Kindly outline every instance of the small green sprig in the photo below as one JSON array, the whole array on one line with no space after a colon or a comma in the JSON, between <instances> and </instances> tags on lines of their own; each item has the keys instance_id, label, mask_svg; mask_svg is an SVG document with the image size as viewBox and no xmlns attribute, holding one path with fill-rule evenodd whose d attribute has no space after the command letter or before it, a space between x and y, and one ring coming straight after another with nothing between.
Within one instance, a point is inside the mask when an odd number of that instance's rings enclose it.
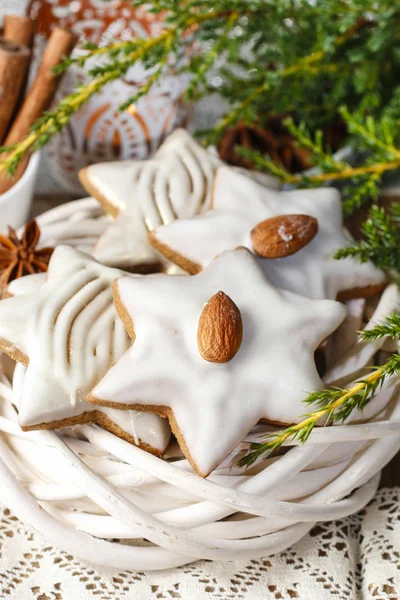
<instances>
[{"instance_id":1,"label":"small green sprig","mask_svg":"<svg viewBox=\"0 0 400 600\"><path fill-rule=\"evenodd\" d=\"M394 203L388 211L383 208L376 205L371 207L368 218L362 225L361 230L363 236L362 240L340 250L336 253L334 258L338 259L342 259L350 257L355 258L362 262L366 262L370 260L377 266L382 269L390 272L395 279L399 279L400 271L400 203Z\"/></svg>"},{"instance_id":2,"label":"small green sprig","mask_svg":"<svg viewBox=\"0 0 400 600\"><path fill-rule=\"evenodd\" d=\"M328 389L312 393L306 398L305 403L310 406L315 405L319 407L316 411L306 414L304 420L279 432L267 436L264 442L251 444L248 453L238 462L239 466L250 467L258 459L268 457L272 452L278 450L283 444L297 439L300 443L305 443L314 429L321 420L325 418L325 425L346 420L355 409L362 410L369 401L383 384L386 379L400 373L400 354L394 353L382 367L376 368L370 375L359 381L349 389L339 388ZM392 326L388 325L390 329L397 328L397 323Z\"/></svg>"},{"instance_id":3,"label":"small green sprig","mask_svg":"<svg viewBox=\"0 0 400 600\"><path fill-rule=\"evenodd\" d=\"M370 329L366 329L359 333L362 340L372 341L380 339L384 337L388 337L392 339L400 338L400 313L396 313L391 315L384 321L376 325Z\"/></svg>"},{"instance_id":4,"label":"small green sprig","mask_svg":"<svg viewBox=\"0 0 400 600\"><path fill-rule=\"evenodd\" d=\"M241 146L235 146L235 152L239 155L253 164L257 170L264 171L271 175L280 179L286 183L294 183L295 177L281 165L279 165L275 162L269 156L260 154L258 151Z\"/></svg>"},{"instance_id":5,"label":"small green sprig","mask_svg":"<svg viewBox=\"0 0 400 600\"><path fill-rule=\"evenodd\" d=\"M352 167L349 163L343 160L337 160L328 150L325 143L323 132L317 129L313 135L303 121L297 126L292 118L285 119L285 124L290 134L296 139L297 144L310 152L310 160L318 169L322 173L340 173ZM308 183L312 178L305 176L304 183ZM303 176L300 173L297 180Z\"/></svg>"}]
</instances>

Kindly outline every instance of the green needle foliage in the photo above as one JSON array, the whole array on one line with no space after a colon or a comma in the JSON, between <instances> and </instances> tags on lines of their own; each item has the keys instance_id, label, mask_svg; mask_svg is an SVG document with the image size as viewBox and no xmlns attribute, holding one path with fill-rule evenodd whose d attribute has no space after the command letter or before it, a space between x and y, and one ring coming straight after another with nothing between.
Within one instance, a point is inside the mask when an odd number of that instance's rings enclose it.
<instances>
[{"instance_id":1,"label":"green needle foliage","mask_svg":"<svg viewBox=\"0 0 400 600\"><path fill-rule=\"evenodd\" d=\"M364 379L357 382L349 389L339 388L333 388L311 393L304 401L306 405L316 407L316 410L304 415L304 420L279 432L267 436L263 442L250 444L249 452L238 462L239 466L250 466L259 459L268 457L272 452L277 450L284 444L297 439L300 443L305 443L316 426L325 418L324 426L337 422L344 422L354 410L362 410L382 386L386 379L400 374L400 354L396 351L383 366L376 368ZM400 339L400 314L393 314L384 321L370 329L360 333L360 339L372 341L387 337L391 339Z\"/></svg>"},{"instance_id":2,"label":"green needle foliage","mask_svg":"<svg viewBox=\"0 0 400 600\"><path fill-rule=\"evenodd\" d=\"M297 126L291 117L284 122L289 131L296 139L298 145L308 150L312 160L317 169L311 173L294 174L273 162L270 158L250 149L237 148L238 153L253 161L258 168L280 178L283 182L299 187L312 187L339 182L346 184L343 190L343 211L345 216L349 216L364 204L378 199L383 176L400 168L400 108L393 111L391 104L380 118L366 117L359 114L350 114L346 107L339 107L338 111L346 125L350 136L348 142L363 158L354 166L344 159L339 159L325 148L322 130L318 129L312 133L303 121Z\"/></svg>"},{"instance_id":3,"label":"green needle foliage","mask_svg":"<svg viewBox=\"0 0 400 600\"><path fill-rule=\"evenodd\" d=\"M376 123L387 110L388 118L397 119L400 102L400 55L398 42L400 34L400 5L390 0L326 0L319 2L304 0L155 0L149 3L144 0L138 0L133 4L148 7L153 13L161 13L166 27L159 35L147 39L138 38L101 47L86 44L87 56L66 60L56 70L61 71L74 63L83 66L90 60L89 74L93 79L88 84L82 85L34 126L28 138L14 148L2 148L5 155L0 168L13 173L24 152L42 147L55 134L63 128L71 117L87 100L110 82L123 76L131 65L139 61L152 70L150 75L123 106L122 110L148 92L164 74L172 72L185 73L192 77L186 93L186 99L196 99L216 91L227 101L227 113L208 135L208 141L216 142L225 129L239 120L250 123L261 122L269 115L292 115L297 124L304 122L312 133L317 165L325 164L324 172L338 169L330 160L326 147L322 158L317 131L337 118L339 105L349 106L361 121L367 115ZM377 174L367 178L359 176L356 184L361 197L374 195L380 179ZM354 124L351 135L363 137Z\"/></svg>"},{"instance_id":4,"label":"green needle foliage","mask_svg":"<svg viewBox=\"0 0 400 600\"><path fill-rule=\"evenodd\" d=\"M382 367L376 369L364 379L358 382L349 389L328 389L310 394L304 402L308 405L318 407L315 411L304 415L304 420L297 424L266 437L264 442L251 444L249 451L239 462L239 466L250 467L257 459L268 457L272 452L277 450L284 444L296 439L302 443L306 442L315 427L321 420L325 418L325 425L346 420L355 409L362 410L382 385L386 379L400 374L400 354L394 353ZM390 333L384 334L396 338L399 334L400 317L393 322L387 320L386 327ZM376 339L381 336L381 330L370 330L368 339Z\"/></svg>"},{"instance_id":5,"label":"green needle foliage","mask_svg":"<svg viewBox=\"0 0 400 600\"><path fill-rule=\"evenodd\" d=\"M338 251L335 256L336 259L341 259L349 257L355 258L362 262L372 261L380 268L391 273L394 279L399 280L400 272L400 203L394 203L388 212L383 208L373 205L370 211L368 219L364 222L361 229L363 236L362 240Z\"/></svg>"},{"instance_id":6,"label":"green needle foliage","mask_svg":"<svg viewBox=\"0 0 400 600\"><path fill-rule=\"evenodd\" d=\"M379 339L383 337L388 337L392 339L396 339L400 337L400 314L393 314L386 319L383 323L379 324L368 330L364 330L360 335L362 340L375 340Z\"/></svg>"}]
</instances>

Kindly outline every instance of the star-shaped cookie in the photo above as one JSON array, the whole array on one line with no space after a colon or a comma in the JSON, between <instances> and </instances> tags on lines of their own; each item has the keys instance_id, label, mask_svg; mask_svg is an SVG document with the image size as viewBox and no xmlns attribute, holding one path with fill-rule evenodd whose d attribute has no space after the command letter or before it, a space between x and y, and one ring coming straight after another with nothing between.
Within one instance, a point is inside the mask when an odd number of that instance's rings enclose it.
<instances>
[{"instance_id":1,"label":"star-shaped cookie","mask_svg":"<svg viewBox=\"0 0 400 600\"><path fill-rule=\"evenodd\" d=\"M178 218L188 218L206 211L210 206L211 193L216 169L222 162L196 143L189 133L182 129L178 129L169 136L152 159L141 161L134 160L94 164L80 171L80 179L86 190L98 200L109 214L115 219L100 237L94 250L94 256L102 263L135 272L149 272L162 270L174 274L178 271L176 266L169 262L148 243L148 232L159 225L171 223ZM262 174L258 174L266 184L276 185L276 180Z\"/></svg>"},{"instance_id":2,"label":"star-shaped cookie","mask_svg":"<svg viewBox=\"0 0 400 600\"><path fill-rule=\"evenodd\" d=\"M95 409L85 401L87 394L112 365L130 346L132 342L116 312L112 298L112 281L127 274L123 271L103 266L87 255L70 247L61 245L56 248L51 259L47 276L34 275L22 278L9 286L9 292L14 296L0 302L0 349L27 367L19 404L19 422L23 430L55 428L85 422L94 422L132 443L136 444L161 455L168 444L170 433L167 421L156 415L130 411L126 414L110 409Z\"/></svg>"},{"instance_id":3,"label":"star-shaped cookie","mask_svg":"<svg viewBox=\"0 0 400 600\"><path fill-rule=\"evenodd\" d=\"M190 273L198 273L217 255L225 250L244 246L255 252L252 230L269 219L283 215L305 215L317 219L318 231L313 239L298 251L282 258L258 258L271 281L279 288L313 298L346 299L373 295L382 290L386 277L371 262L361 263L351 257L339 261L332 259L337 250L352 243L352 237L343 229L341 203L339 192L333 188L305 189L290 191L271 190L246 176L222 166L218 169L214 184L213 209L200 216L157 227L150 235L153 245L170 259ZM287 245L293 238L292 232L283 226L277 229L276 233L283 245Z\"/></svg>"},{"instance_id":4,"label":"star-shaped cookie","mask_svg":"<svg viewBox=\"0 0 400 600\"><path fill-rule=\"evenodd\" d=\"M134 160L94 164L82 170L79 175L84 188L99 201L110 215L115 219L100 237L94 251L94 256L105 264L138 272L149 272L162 269L176 271L176 267L164 259L148 242L148 231L161 224L167 224L178 218L190 217L209 208L211 185L216 167L221 162L197 144L186 130L179 129L170 135L152 159L141 161Z\"/></svg>"},{"instance_id":5,"label":"star-shaped cookie","mask_svg":"<svg viewBox=\"0 0 400 600\"><path fill-rule=\"evenodd\" d=\"M162 274L138 278L123 278L114 283L114 301L130 336L135 340L133 345L108 372L88 396L88 402L115 408L147 409L167 417L185 455L197 472L204 478L230 453L260 419L278 423L294 423L305 411L302 401L307 393L321 388L323 384L317 372L314 360L314 350L344 319L347 310L341 303L328 300L312 300L276 289L269 281L253 255L245 248L220 254L202 273L192 277L182 276L169 277Z\"/></svg>"}]
</instances>

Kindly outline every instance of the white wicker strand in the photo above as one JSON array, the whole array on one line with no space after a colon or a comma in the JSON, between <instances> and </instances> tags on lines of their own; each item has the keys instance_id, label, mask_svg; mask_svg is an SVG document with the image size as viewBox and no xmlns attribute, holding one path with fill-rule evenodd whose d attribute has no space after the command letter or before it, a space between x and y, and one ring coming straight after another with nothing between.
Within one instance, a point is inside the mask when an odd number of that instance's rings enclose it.
<instances>
[{"instance_id":1,"label":"white wicker strand","mask_svg":"<svg viewBox=\"0 0 400 600\"><path fill-rule=\"evenodd\" d=\"M287 456L288 456L288 455L287 454Z\"/></svg>"},{"instance_id":2,"label":"white wicker strand","mask_svg":"<svg viewBox=\"0 0 400 600\"><path fill-rule=\"evenodd\" d=\"M221 503L234 511L246 512L268 517L297 517L302 520L313 521L319 516L315 509L307 506L289 505L289 503L267 500L265 498L229 488L225 488L209 480L204 480L192 473L183 473L172 464L162 461L138 448L128 444L123 440L117 438L108 432L95 427L88 429L84 425L88 439L97 445L102 447L118 458L134 466L139 465L154 475L167 482L195 492L199 496L205 499L211 499L215 502ZM327 508L320 505L321 517ZM312 451L312 445L308 444L308 451ZM322 451L324 447L319 447L317 451ZM341 510L338 506L338 515ZM335 512L333 506L331 511Z\"/></svg>"},{"instance_id":3,"label":"white wicker strand","mask_svg":"<svg viewBox=\"0 0 400 600\"><path fill-rule=\"evenodd\" d=\"M186 555L192 556L196 558L207 558L213 560L235 560L249 555L249 550L253 556L263 555L284 535L286 530L279 531L271 535L260 537L254 540L235 540L233 544L228 540L221 540L210 538L204 540L199 536L178 530L161 522L137 507L115 491L112 487L90 471L70 449L53 432L39 432L44 436L53 438L54 445L59 451L60 465L67 480L72 474L78 486L85 489L89 497L95 500L97 504L132 530L134 536L148 539L162 547L172 551L177 548ZM346 500L340 513L348 514L348 504Z\"/></svg>"},{"instance_id":4,"label":"white wicker strand","mask_svg":"<svg viewBox=\"0 0 400 600\"><path fill-rule=\"evenodd\" d=\"M333 385L341 385L343 380L347 377L351 377L367 365L374 355L385 343L385 337L374 341L360 341L349 349L342 357L340 361L329 370L324 376L324 382ZM394 311L399 302L398 290L396 284L391 284L384 291L376 309L365 329L369 330L384 319Z\"/></svg>"},{"instance_id":5,"label":"white wicker strand","mask_svg":"<svg viewBox=\"0 0 400 600\"><path fill-rule=\"evenodd\" d=\"M45 436L49 437L50 436L53 438L55 438L55 440L52 440L53 442L57 440L58 439L56 435L51 433L43 432L38 432L42 437ZM134 448L130 446L123 442L125 444L130 447L129 448L129 449L133 449ZM315 518L315 512L313 512L313 518ZM51 445L50 441L47 445ZM141 452L140 449L139 452ZM106 432L101 432L104 433ZM134 449L137 450L139 449ZM114 437L113 435L112 437ZM65 449L64 450L65 452Z\"/></svg>"},{"instance_id":6,"label":"white wicker strand","mask_svg":"<svg viewBox=\"0 0 400 600\"><path fill-rule=\"evenodd\" d=\"M345 472L325 488L318 493L322 496L329 492L333 501L337 498L342 497L354 490L356 486L361 486L382 469L397 453L400 449L400 438L397 436L389 436L391 437L381 439L374 442L362 453L358 459L353 462ZM393 412L393 418L400 419L400 404L398 401Z\"/></svg>"},{"instance_id":7,"label":"white wicker strand","mask_svg":"<svg viewBox=\"0 0 400 600\"><path fill-rule=\"evenodd\" d=\"M55 207L38 216L36 219L40 226L44 228L46 225L46 230L48 230L48 225L55 223L63 223L67 224L76 219L75 214L87 214L90 218L94 219L100 216L105 216L98 202L93 198L87 197L82 199L72 201Z\"/></svg>"},{"instance_id":8,"label":"white wicker strand","mask_svg":"<svg viewBox=\"0 0 400 600\"><path fill-rule=\"evenodd\" d=\"M130 530L122 525L113 517L94 514L92 515L79 513L74 510L58 509L54 512L52 512L51 503L46 503L46 508L66 522L72 524L81 530L101 538L128 538L132 537ZM317 491L321 486L329 482L345 468L349 461L346 461L325 470L327 471L322 478L317 476L314 480L303 473L298 475L290 486L285 486L288 490L285 495L284 487L275 492L284 495L286 499L296 499L299 495L299 489L301 489L301 494L309 495ZM234 539L236 535L232 527L232 521L215 521L213 517L210 522L197 528L197 532L210 536L212 532L216 537L222 537ZM264 529L261 533L269 533L277 529L276 520L268 520L264 518L253 517L251 521L263 522ZM303 475L303 481L296 483L300 475ZM158 513L156 517L163 519L162 513ZM190 523L191 529L196 523ZM26 488L31 491L31 485Z\"/></svg>"},{"instance_id":9,"label":"white wicker strand","mask_svg":"<svg viewBox=\"0 0 400 600\"><path fill-rule=\"evenodd\" d=\"M310 514L314 514L314 519L324 520L324 512L331 514L327 519L332 519L332 514L339 514L343 515L347 510L346 502L341 503L337 502L334 507L323 504L316 505L315 503L309 507L304 504L300 505L292 505L289 503L281 503L281 505L287 505L286 513L282 516L282 520L275 515L274 514L273 519L277 527L286 526L295 520L299 519L299 514L301 511L301 517L303 520L310 518ZM329 500L329 495L326 491L324 495L326 497L320 499L326 502ZM214 514L213 513L214 518L221 518L221 513ZM224 500L224 504L228 504L226 501L226 494L223 500ZM271 513L266 516L271 517ZM266 500L264 504L268 504ZM257 514L254 510L253 514ZM187 509L180 509L183 511Z\"/></svg>"},{"instance_id":10,"label":"white wicker strand","mask_svg":"<svg viewBox=\"0 0 400 600\"><path fill-rule=\"evenodd\" d=\"M132 539L132 530L124 526L114 518L97 515L85 515L71 511L62 511L50 507L51 512L59 518L79 529L97 537L115 539ZM210 532L218 539L235 540L245 539L273 533L279 529L270 520L260 517L256 517L249 519L244 519L240 521L224 521L211 524L197 529L197 533L209 539ZM362 487L348 502L348 515L360 509L371 500L375 493L379 482L379 477L375 477L367 485ZM279 528L289 527L289 523Z\"/></svg>"},{"instance_id":11,"label":"white wicker strand","mask_svg":"<svg viewBox=\"0 0 400 600\"><path fill-rule=\"evenodd\" d=\"M161 548L155 547L135 547L112 543L97 539L66 526L41 508L37 503L19 484L14 475L0 458L0 479L2 483L0 487L0 501L3 505L11 507L15 515L25 523L31 525L33 529L42 534L48 542L77 557L91 562L121 569L144 569L151 568L156 569L171 568L191 562L190 557L169 553ZM304 526L297 531L298 539L302 537L307 530Z\"/></svg>"},{"instance_id":12,"label":"white wicker strand","mask_svg":"<svg viewBox=\"0 0 400 600\"><path fill-rule=\"evenodd\" d=\"M160 569L170 568L189 563L193 560L189 557L169 552L157 547L129 546L111 543L92 537L66 526L41 508L18 483L13 475L0 458L0 479L4 485L0 487L0 500L3 504L12 505L14 514L44 536L48 542L77 557L83 559L106 566L129 570ZM309 529L311 525L302 523L285 530L279 537L272 537L270 547L254 553L255 556L263 556L280 551L291 545L305 535Z\"/></svg>"}]
</instances>

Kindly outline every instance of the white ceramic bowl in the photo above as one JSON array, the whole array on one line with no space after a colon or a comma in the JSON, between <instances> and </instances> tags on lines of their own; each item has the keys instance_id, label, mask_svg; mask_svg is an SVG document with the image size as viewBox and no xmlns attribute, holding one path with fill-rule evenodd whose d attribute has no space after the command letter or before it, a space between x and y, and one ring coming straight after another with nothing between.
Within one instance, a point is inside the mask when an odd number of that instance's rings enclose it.
<instances>
[{"instance_id":1,"label":"white ceramic bowl","mask_svg":"<svg viewBox=\"0 0 400 600\"><path fill-rule=\"evenodd\" d=\"M5 193L0 195L0 233L7 233L7 228L10 224L14 229L18 228L28 220L31 208L36 178L40 160L40 154L36 153L31 158L25 172L19 181Z\"/></svg>"}]
</instances>

